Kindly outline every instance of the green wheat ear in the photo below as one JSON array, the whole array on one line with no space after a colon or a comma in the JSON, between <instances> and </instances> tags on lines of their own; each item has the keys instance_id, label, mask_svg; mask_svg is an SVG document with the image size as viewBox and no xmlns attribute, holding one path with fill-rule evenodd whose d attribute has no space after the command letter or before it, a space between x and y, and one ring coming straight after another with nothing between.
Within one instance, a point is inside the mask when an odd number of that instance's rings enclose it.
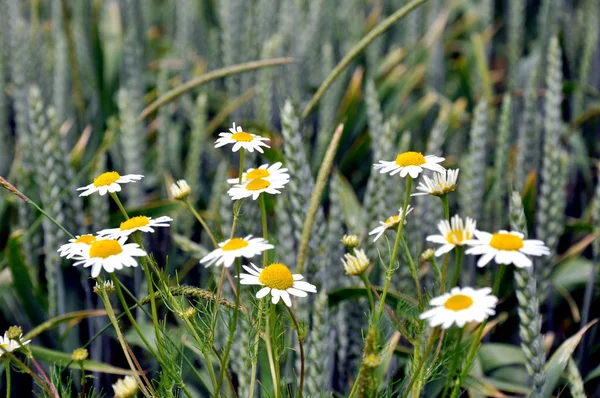
<instances>
[{"instance_id":1,"label":"green wheat ear","mask_svg":"<svg viewBox=\"0 0 600 398\"><path fill-rule=\"evenodd\" d=\"M541 393L545 380L544 366L546 361L541 331L542 321L535 276L532 267L526 268L515 268L514 274L516 289L516 295L519 303L518 312L520 322L519 335L521 339L521 346L526 359L526 369L532 380L532 388L536 395ZM510 218L511 230L523 233L527 238L527 223L520 195L515 190L510 197Z\"/></svg>"}]
</instances>

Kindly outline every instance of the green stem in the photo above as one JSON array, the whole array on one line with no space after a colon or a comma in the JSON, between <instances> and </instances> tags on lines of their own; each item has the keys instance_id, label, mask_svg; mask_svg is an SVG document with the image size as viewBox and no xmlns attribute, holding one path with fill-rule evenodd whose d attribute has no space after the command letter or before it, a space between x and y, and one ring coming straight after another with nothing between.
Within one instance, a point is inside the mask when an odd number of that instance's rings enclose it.
<instances>
[{"instance_id":1,"label":"green stem","mask_svg":"<svg viewBox=\"0 0 600 398\"><path fill-rule=\"evenodd\" d=\"M478 328L476 337L471 344L467 357L466 366L462 370L459 376L457 383L454 387L452 393L452 397L457 397L463 380L469 370L474 360L476 352L484 332L486 326L488 322L487 318ZM492 294L497 295L499 289L501 284L502 279L506 269L506 264L499 264L499 266L494 283Z\"/></svg>"},{"instance_id":2,"label":"green stem","mask_svg":"<svg viewBox=\"0 0 600 398\"><path fill-rule=\"evenodd\" d=\"M206 222L204 220L201 216L192 205L188 199L184 199L183 203L184 202L195 217L200 223L203 228L208 235L212 242L215 248L218 248L218 243L215 238Z\"/></svg>"},{"instance_id":3,"label":"green stem","mask_svg":"<svg viewBox=\"0 0 600 398\"><path fill-rule=\"evenodd\" d=\"M430 260L433 266L438 278L441 280L442 272L440 269L439 264L438 264L436 259L434 255Z\"/></svg>"},{"instance_id":4,"label":"green stem","mask_svg":"<svg viewBox=\"0 0 600 398\"><path fill-rule=\"evenodd\" d=\"M360 273L360 277L364 284L367 291L370 304L371 308L371 313L375 315L375 303L370 283L367 275L366 272Z\"/></svg>"},{"instance_id":5,"label":"green stem","mask_svg":"<svg viewBox=\"0 0 600 398\"><path fill-rule=\"evenodd\" d=\"M395 261L402 234L404 224L412 186L412 177L408 176L407 175L405 199L400 220L394 245L386 278L383 290L381 296L378 310L375 319L375 325L378 325L385 304L385 300L393 272L393 268Z\"/></svg>"},{"instance_id":6,"label":"green stem","mask_svg":"<svg viewBox=\"0 0 600 398\"><path fill-rule=\"evenodd\" d=\"M418 365L413 373L413 375L404 393L403 394L402 398L406 398L409 392L412 391L413 386L417 380L422 368L427 360L428 356L438 335L439 335L440 329L437 327L430 337L429 341L424 354Z\"/></svg>"},{"instance_id":7,"label":"green stem","mask_svg":"<svg viewBox=\"0 0 600 398\"><path fill-rule=\"evenodd\" d=\"M279 352L280 354L279 348L279 344L277 340L273 346L274 350L274 361L276 374L276 378L278 386L280 385L281 375L280 359ZM276 304L271 303L270 308L270 316L272 320L271 327L271 336L276 339L279 335L276 330L277 326L277 317Z\"/></svg>"},{"instance_id":8,"label":"green stem","mask_svg":"<svg viewBox=\"0 0 600 398\"><path fill-rule=\"evenodd\" d=\"M291 308L286 306L292 320L298 336L299 349L300 353L300 359L301 365L299 386L298 391L298 398L302 398L302 394L304 382L305 372L305 361L303 343L303 338L301 335L301 331L298 323L296 317L295 317Z\"/></svg>"},{"instance_id":9,"label":"green stem","mask_svg":"<svg viewBox=\"0 0 600 398\"><path fill-rule=\"evenodd\" d=\"M134 317L127 303L122 291L121 287L121 283L113 272L110 275L116 290L118 296L122 306L124 310L132 325L152 355L157 358L160 358L156 353L153 348L149 341L146 339L145 335L141 330Z\"/></svg>"},{"instance_id":10,"label":"green stem","mask_svg":"<svg viewBox=\"0 0 600 398\"><path fill-rule=\"evenodd\" d=\"M359 385L359 381L361 377L363 369L363 366L361 366L359 370L359 372L353 384L353 386L348 397L349 398L353 398L356 393L357 393Z\"/></svg>"},{"instance_id":11,"label":"green stem","mask_svg":"<svg viewBox=\"0 0 600 398\"><path fill-rule=\"evenodd\" d=\"M85 379L86 381L85 369L82 362L80 362L81 380L81 397L84 398L85 396Z\"/></svg>"},{"instance_id":12,"label":"green stem","mask_svg":"<svg viewBox=\"0 0 600 398\"><path fill-rule=\"evenodd\" d=\"M7 392L6 397L9 398L10 398L11 392L11 378L10 363L9 359L6 359L5 362L6 381L7 383Z\"/></svg>"},{"instance_id":13,"label":"green stem","mask_svg":"<svg viewBox=\"0 0 600 398\"><path fill-rule=\"evenodd\" d=\"M455 268L452 282L451 287L453 287L457 286L461 268L463 255L464 252L462 247L456 247L455 266Z\"/></svg>"},{"instance_id":14,"label":"green stem","mask_svg":"<svg viewBox=\"0 0 600 398\"><path fill-rule=\"evenodd\" d=\"M33 201L26 196L21 192L15 189L16 190L16 194L34 207L47 218L53 223L70 237L70 238L75 239L74 235L73 235L64 227L57 221L51 216L47 213L38 205Z\"/></svg>"},{"instance_id":15,"label":"green stem","mask_svg":"<svg viewBox=\"0 0 600 398\"><path fill-rule=\"evenodd\" d=\"M33 371L24 363L20 360L11 352L6 351L0 347L1 351L6 355L9 363L12 361L19 368L25 373L31 376L41 388L43 388L48 395L52 397L59 398L58 393L55 394L55 389L53 385L47 383L38 375Z\"/></svg>"},{"instance_id":16,"label":"green stem","mask_svg":"<svg viewBox=\"0 0 600 398\"><path fill-rule=\"evenodd\" d=\"M252 361L251 376L250 389L249 398L253 398L255 388L256 380L257 369L258 359L258 355L260 336L262 317L264 310L264 304L265 300L260 300L259 299L257 317L258 315L255 338L254 341Z\"/></svg>"},{"instance_id":17,"label":"green stem","mask_svg":"<svg viewBox=\"0 0 600 398\"><path fill-rule=\"evenodd\" d=\"M464 329L460 327L458 334L455 346L453 351L454 355L450 364L448 376L448 382L445 386L443 391L442 396L447 396L448 389L449 389L454 379L454 374L459 361L462 357L458 356L458 352L464 333ZM460 374L459 377L460 379Z\"/></svg>"},{"instance_id":18,"label":"green stem","mask_svg":"<svg viewBox=\"0 0 600 398\"><path fill-rule=\"evenodd\" d=\"M225 374L227 369L227 365L229 354L232 344L235 331L237 327L239 312L241 291L240 286L241 279L239 276L241 272L241 260L238 258L236 261L236 269L237 273L236 284L236 295L235 306L231 322L229 328L229 334L225 349L222 356L221 364L221 368L219 374L215 391L215 396L218 397L219 396L221 387L223 382L223 378Z\"/></svg>"},{"instance_id":19,"label":"green stem","mask_svg":"<svg viewBox=\"0 0 600 398\"><path fill-rule=\"evenodd\" d=\"M239 172L238 179L238 183L242 185L243 179L244 162L245 158L245 148L242 147L240 150Z\"/></svg>"},{"instance_id":20,"label":"green stem","mask_svg":"<svg viewBox=\"0 0 600 398\"><path fill-rule=\"evenodd\" d=\"M119 198L116 192L111 192L110 195L113 199L117 205L120 210L122 214L125 218L127 220L130 218L122 203Z\"/></svg>"},{"instance_id":21,"label":"green stem","mask_svg":"<svg viewBox=\"0 0 600 398\"><path fill-rule=\"evenodd\" d=\"M267 226L266 207L264 194L260 194L259 199L262 226L263 234L263 239L267 241L268 235ZM267 250L263 251L263 267L267 265L268 259L268 255Z\"/></svg>"},{"instance_id":22,"label":"green stem","mask_svg":"<svg viewBox=\"0 0 600 398\"><path fill-rule=\"evenodd\" d=\"M446 288L446 278L448 270L449 257L449 253L446 253L444 257L444 261L442 267L442 273L440 281L440 289L439 293L441 294L445 292Z\"/></svg>"},{"instance_id":23,"label":"green stem","mask_svg":"<svg viewBox=\"0 0 600 398\"><path fill-rule=\"evenodd\" d=\"M272 342L271 323L274 323L275 319L271 319L271 314L269 313L266 318L265 333L266 334L265 339L266 344L270 370L271 374L274 391L274 398L279 398L279 384L276 371L274 358L272 346Z\"/></svg>"},{"instance_id":24,"label":"green stem","mask_svg":"<svg viewBox=\"0 0 600 398\"><path fill-rule=\"evenodd\" d=\"M402 236L401 240L407 256L409 267L415 283L415 288L416 288L419 310L422 311L421 288L420 284L418 271L414 263L413 259L406 241Z\"/></svg>"},{"instance_id":25,"label":"green stem","mask_svg":"<svg viewBox=\"0 0 600 398\"><path fill-rule=\"evenodd\" d=\"M143 393L147 397L152 397L152 395L148 392L144 383L143 383L133 362L128 349L127 344L121 331L116 318L109 298L105 290L106 289L101 289L101 298L105 307L108 316L114 328L117 335L117 338L121 346L127 361L135 379Z\"/></svg>"},{"instance_id":26,"label":"green stem","mask_svg":"<svg viewBox=\"0 0 600 398\"><path fill-rule=\"evenodd\" d=\"M444 217L449 221L450 221L449 204L447 194L445 194L440 197L441 201L442 200L444 211Z\"/></svg>"}]
</instances>

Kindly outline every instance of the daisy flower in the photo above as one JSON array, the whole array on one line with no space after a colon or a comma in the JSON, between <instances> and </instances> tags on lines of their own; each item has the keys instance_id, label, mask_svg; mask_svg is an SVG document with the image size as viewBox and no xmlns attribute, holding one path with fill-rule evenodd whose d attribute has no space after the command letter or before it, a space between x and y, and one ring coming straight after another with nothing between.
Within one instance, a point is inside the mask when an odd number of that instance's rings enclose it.
<instances>
[{"instance_id":1,"label":"daisy flower","mask_svg":"<svg viewBox=\"0 0 600 398\"><path fill-rule=\"evenodd\" d=\"M477 230L474 232L477 239L466 242L472 247L466 250L465 254L482 255L477 264L478 267L483 267L493 259L499 264L513 264L519 268L530 267L532 263L531 259L526 255L535 256L549 255L550 251L541 240L531 240L525 239L522 233L503 230L493 234Z\"/></svg>"},{"instance_id":2,"label":"daisy flower","mask_svg":"<svg viewBox=\"0 0 600 398\"><path fill-rule=\"evenodd\" d=\"M400 208L398 215L391 216L385 221L379 221L380 226L376 228L369 232L369 235L376 235L373 241L377 241L383 234L386 230L393 229L399 224L402 213L402 208ZM413 209L412 205L408 205L407 208L406 215L408 215ZM405 225L407 220L404 220Z\"/></svg>"},{"instance_id":3,"label":"daisy flower","mask_svg":"<svg viewBox=\"0 0 600 398\"><path fill-rule=\"evenodd\" d=\"M112 385L114 392L114 398L130 398L134 397L137 393L139 389L137 382L133 376L126 376L125 378L117 380L117 382Z\"/></svg>"},{"instance_id":4,"label":"daisy flower","mask_svg":"<svg viewBox=\"0 0 600 398\"><path fill-rule=\"evenodd\" d=\"M141 216L135 216L121 223L119 228L107 229L98 232L98 236L103 236L112 239L117 239L123 237L127 237L134 232L138 231L151 233L155 232L153 227L169 227L170 223L173 219L167 216L163 216L153 220L151 217Z\"/></svg>"},{"instance_id":5,"label":"daisy flower","mask_svg":"<svg viewBox=\"0 0 600 398\"><path fill-rule=\"evenodd\" d=\"M124 237L119 239L97 238L95 242L90 245L89 249L80 255L75 257L77 261L72 265L76 266L81 265L85 267L92 267L91 277L95 278L99 275L102 268L107 272L112 273L115 269L119 270L124 267L135 267L138 265L135 257L139 257L146 256L146 252L139 248L139 244L133 243L124 244L128 238Z\"/></svg>"},{"instance_id":6,"label":"daisy flower","mask_svg":"<svg viewBox=\"0 0 600 398\"><path fill-rule=\"evenodd\" d=\"M191 188L185 180L181 179L171 185L170 190L172 197L177 200L182 200L186 198L190 195L191 191Z\"/></svg>"},{"instance_id":7,"label":"daisy flower","mask_svg":"<svg viewBox=\"0 0 600 398\"><path fill-rule=\"evenodd\" d=\"M120 184L128 183L137 181L144 177L143 175L131 174L122 176L118 173L114 171L109 172L105 172L94 179L93 183L83 187L77 188L78 191L84 191L78 196L88 196L93 193L98 192L102 196L108 193L120 192L121 188Z\"/></svg>"},{"instance_id":8,"label":"daisy flower","mask_svg":"<svg viewBox=\"0 0 600 398\"><path fill-rule=\"evenodd\" d=\"M5 331L4 336L0 336L0 358L6 352L12 352L30 343L31 340L21 341L22 333L19 335L18 339L11 339L8 334L9 333Z\"/></svg>"},{"instance_id":9,"label":"daisy flower","mask_svg":"<svg viewBox=\"0 0 600 398\"><path fill-rule=\"evenodd\" d=\"M291 303L290 294L299 297L306 297L308 292L313 293L317 293L316 286L306 282L302 281L303 276L299 274L292 274L286 265L279 263L274 263L264 268L257 268L254 264L250 263L252 267L242 266L248 273L240 273L241 284L248 285L259 285L264 287L257 292L256 297L260 299L270 293L272 298L272 303L277 304L281 298L288 307L291 307Z\"/></svg>"},{"instance_id":10,"label":"daisy flower","mask_svg":"<svg viewBox=\"0 0 600 398\"><path fill-rule=\"evenodd\" d=\"M459 168L454 170L447 170L442 173L435 173L432 179L427 176L423 176L423 181L420 181L416 189L421 192L411 194L411 196L420 196L424 195L441 196L453 191L456 189L458 175L459 173Z\"/></svg>"},{"instance_id":11,"label":"daisy flower","mask_svg":"<svg viewBox=\"0 0 600 398\"><path fill-rule=\"evenodd\" d=\"M233 122L233 127L229 129L230 133L224 132L220 133L218 138L215 142L215 149L229 144L233 144L232 152L237 152L241 147L250 152L257 151L264 154L262 147L270 148L271 147L262 141L269 141L269 138L262 137L254 134L248 133L243 131L241 126L237 126Z\"/></svg>"},{"instance_id":12,"label":"daisy flower","mask_svg":"<svg viewBox=\"0 0 600 398\"><path fill-rule=\"evenodd\" d=\"M289 181L289 179L274 180L270 180L262 178L257 178L253 180L249 180L244 183L235 185L227 191L232 200L237 200L250 197L254 200L258 199L259 195L264 192L270 194L277 194L282 193L278 190L283 188Z\"/></svg>"},{"instance_id":13,"label":"daisy flower","mask_svg":"<svg viewBox=\"0 0 600 398\"><path fill-rule=\"evenodd\" d=\"M266 180L270 182L289 181L290 177L287 168L281 168L282 164L280 161L269 166L268 164L264 164L257 168L253 168L249 169L242 174L242 183L252 181L258 179L262 179ZM239 178L235 178L229 179L226 181L231 184L239 184Z\"/></svg>"},{"instance_id":14,"label":"daisy flower","mask_svg":"<svg viewBox=\"0 0 600 398\"><path fill-rule=\"evenodd\" d=\"M375 169L380 169L380 173L390 173L391 176L399 173L402 178L406 177L408 175L413 178L417 178L419 174L423 172L423 168L441 173L445 171L444 167L438 164L445 160L445 158L432 155L423 156L422 153L410 151L398 154L395 161L386 161L380 160L378 164L374 164Z\"/></svg>"},{"instance_id":15,"label":"daisy flower","mask_svg":"<svg viewBox=\"0 0 600 398\"><path fill-rule=\"evenodd\" d=\"M476 221L468 217L464 221L456 214L450 221L446 220L441 220L438 224L439 235L431 235L426 238L427 241L443 245L435 251L435 256L441 256L441 255L449 252L457 246L464 246L473 238L476 227Z\"/></svg>"},{"instance_id":16,"label":"daisy flower","mask_svg":"<svg viewBox=\"0 0 600 398\"><path fill-rule=\"evenodd\" d=\"M244 238L232 238L220 243L218 248L214 250L200 260L200 263L205 264L206 267L214 264L217 265L223 265L226 267L230 267L237 258L241 257L250 258L260 254L266 250L272 249L275 247L262 238L252 238L252 235L249 235Z\"/></svg>"},{"instance_id":17,"label":"daisy flower","mask_svg":"<svg viewBox=\"0 0 600 398\"><path fill-rule=\"evenodd\" d=\"M432 308L424 312L420 315L420 319L427 320L431 328L441 325L442 329L447 329L454 324L461 328L467 323L475 321L479 323L495 313L495 306L498 300L497 297L490 294L492 289L488 287L476 290L470 287L461 288L453 287L450 292L434 298L430 302Z\"/></svg>"},{"instance_id":18,"label":"daisy flower","mask_svg":"<svg viewBox=\"0 0 600 398\"><path fill-rule=\"evenodd\" d=\"M90 245L96 241L96 236L89 234L78 236L74 239L70 239L68 243L61 245L57 251L61 257L66 257L68 260L76 256L80 255L89 249Z\"/></svg>"}]
</instances>

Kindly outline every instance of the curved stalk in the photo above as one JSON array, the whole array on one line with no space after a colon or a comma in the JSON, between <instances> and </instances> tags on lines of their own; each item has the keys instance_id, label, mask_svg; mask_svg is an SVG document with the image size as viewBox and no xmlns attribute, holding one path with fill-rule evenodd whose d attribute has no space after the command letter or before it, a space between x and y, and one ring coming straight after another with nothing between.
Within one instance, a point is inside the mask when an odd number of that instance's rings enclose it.
<instances>
[{"instance_id":1,"label":"curved stalk","mask_svg":"<svg viewBox=\"0 0 600 398\"><path fill-rule=\"evenodd\" d=\"M286 306L292 320L295 328L297 332L300 354L300 360L301 364L300 377L298 392L298 398L302 398L302 394L304 382L305 372L305 361L303 343L303 338L301 334L300 328L291 308Z\"/></svg>"}]
</instances>

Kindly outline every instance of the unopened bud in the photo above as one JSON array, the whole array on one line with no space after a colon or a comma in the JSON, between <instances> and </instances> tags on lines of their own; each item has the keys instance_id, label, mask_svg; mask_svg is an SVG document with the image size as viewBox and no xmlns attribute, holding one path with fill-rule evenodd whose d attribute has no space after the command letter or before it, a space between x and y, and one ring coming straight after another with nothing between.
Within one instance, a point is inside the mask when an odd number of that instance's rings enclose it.
<instances>
[{"instance_id":1,"label":"unopened bud","mask_svg":"<svg viewBox=\"0 0 600 398\"><path fill-rule=\"evenodd\" d=\"M343 245L350 249L359 246L360 242L358 237L355 235L344 235L341 241Z\"/></svg>"}]
</instances>

